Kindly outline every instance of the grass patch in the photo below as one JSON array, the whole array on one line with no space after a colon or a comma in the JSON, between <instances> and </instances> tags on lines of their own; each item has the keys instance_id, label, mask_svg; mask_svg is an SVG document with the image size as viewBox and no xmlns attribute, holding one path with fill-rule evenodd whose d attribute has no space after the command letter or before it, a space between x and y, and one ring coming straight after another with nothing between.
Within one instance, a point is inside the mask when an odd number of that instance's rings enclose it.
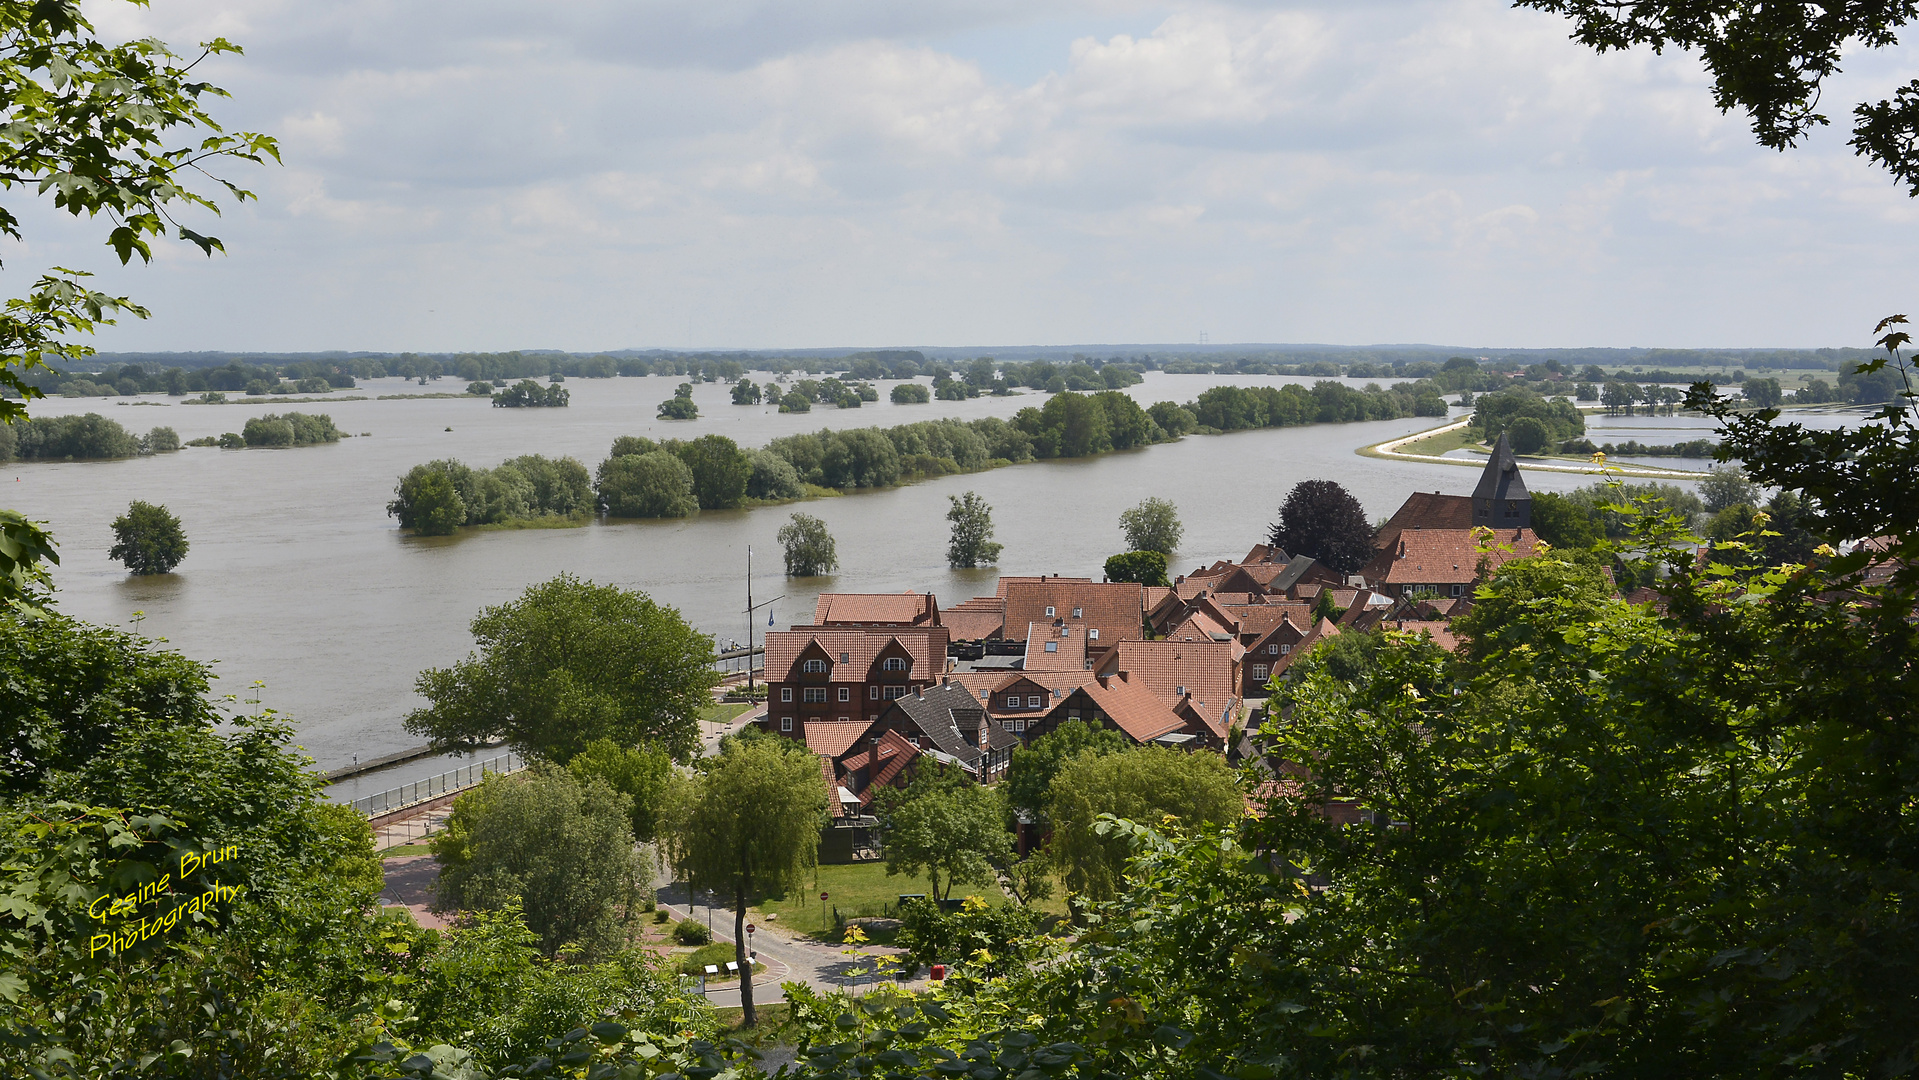
<instances>
[{"instance_id":1,"label":"grass patch","mask_svg":"<svg viewBox=\"0 0 1919 1080\"><path fill-rule=\"evenodd\" d=\"M408 844L384 850L379 853L381 860L400 857L432 854L429 845L423 844Z\"/></svg>"},{"instance_id":2,"label":"grass patch","mask_svg":"<svg viewBox=\"0 0 1919 1080\"><path fill-rule=\"evenodd\" d=\"M839 489L821 486L808 483L803 485L806 492L806 498L826 498L839 497L847 493Z\"/></svg>"},{"instance_id":3,"label":"grass patch","mask_svg":"<svg viewBox=\"0 0 1919 1080\"><path fill-rule=\"evenodd\" d=\"M931 894L930 886L924 877L903 875L888 877L881 861L846 865L824 865L817 868L817 884L788 897L764 897L749 911L762 922L777 914L772 923L793 934L837 942L835 911L843 919L863 917L895 917L899 894ZM996 906L1010 902L996 886L962 886L952 889L954 899L975 894ZM823 906L818 897L822 890L831 897Z\"/></svg>"},{"instance_id":4,"label":"grass patch","mask_svg":"<svg viewBox=\"0 0 1919 1080\"><path fill-rule=\"evenodd\" d=\"M702 973L706 965L713 965L721 968L721 978L725 975L725 965L736 960L736 946L729 942L715 942L700 948L679 960L678 969L682 974L697 975Z\"/></svg>"},{"instance_id":5,"label":"grass patch","mask_svg":"<svg viewBox=\"0 0 1919 1080\"><path fill-rule=\"evenodd\" d=\"M1394 452L1438 456L1442 456L1451 451L1466 448L1484 449L1475 429L1468 425L1411 442L1401 444Z\"/></svg>"},{"instance_id":6,"label":"grass patch","mask_svg":"<svg viewBox=\"0 0 1919 1080\"><path fill-rule=\"evenodd\" d=\"M713 704L702 711L701 721L717 724L731 721L754 707L752 703L740 702L733 703L723 702Z\"/></svg>"},{"instance_id":7,"label":"grass patch","mask_svg":"<svg viewBox=\"0 0 1919 1080\"><path fill-rule=\"evenodd\" d=\"M559 515L543 515L535 518L517 518L500 522L462 527L474 531L490 531L540 529L556 529L581 527L591 523L592 515L563 516Z\"/></svg>"},{"instance_id":8,"label":"grass patch","mask_svg":"<svg viewBox=\"0 0 1919 1080\"><path fill-rule=\"evenodd\" d=\"M751 1046L761 1049L776 1046L790 1046L798 1043L798 1031L791 1028L791 1009L786 1002L756 1005L758 1025L752 1029L743 1028L743 1010L738 1007L719 1008L715 1010L724 1031L741 1039ZM756 999L761 984L756 982Z\"/></svg>"}]
</instances>

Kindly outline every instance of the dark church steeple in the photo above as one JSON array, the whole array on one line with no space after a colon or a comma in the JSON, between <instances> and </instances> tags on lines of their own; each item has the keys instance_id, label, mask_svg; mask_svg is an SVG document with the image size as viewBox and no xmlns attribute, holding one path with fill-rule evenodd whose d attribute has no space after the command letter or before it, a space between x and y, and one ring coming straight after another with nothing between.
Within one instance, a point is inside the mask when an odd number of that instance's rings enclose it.
<instances>
[{"instance_id":1,"label":"dark church steeple","mask_svg":"<svg viewBox=\"0 0 1919 1080\"><path fill-rule=\"evenodd\" d=\"M1502 433L1488 461L1473 495L1472 520L1475 527L1484 526L1496 529L1517 529L1530 527L1531 501L1506 435Z\"/></svg>"}]
</instances>

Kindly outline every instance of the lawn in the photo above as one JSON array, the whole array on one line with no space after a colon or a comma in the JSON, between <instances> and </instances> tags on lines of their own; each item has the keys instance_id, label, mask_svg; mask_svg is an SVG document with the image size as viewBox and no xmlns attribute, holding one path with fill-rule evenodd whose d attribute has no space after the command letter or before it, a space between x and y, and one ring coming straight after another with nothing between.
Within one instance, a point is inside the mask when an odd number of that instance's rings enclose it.
<instances>
[{"instance_id":1,"label":"lawn","mask_svg":"<svg viewBox=\"0 0 1919 1080\"><path fill-rule=\"evenodd\" d=\"M1450 451L1468 447L1484 449L1474 428L1466 426L1404 444L1397 448L1396 452L1436 456L1443 456Z\"/></svg>"},{"instance_id":2,"label":"lawn","mask_svg":"<svg viewBox=\"0 0 1919 1080\"><path fill-rule=\"evenodd\" d=\"M817 868L817 883L789 897L766 897L750 910L752 917L766 922L768 916L778 915L772 922L790 933L831 940L835 910L842 918L871 917L893 917L900 894L930 894L926 878L902 875L887 877L883 861L846 865L824 865ZM961 886L952 889L953 899L976 894L995 906L1009 902L997 886ZM827 892L831 898L823 905L819 899L820 892Z\"/></svg>"},{"instance_id":3,"label":"lawn","mask_svg":"<svg viewBox=\"0 0 1919 1080\"><path fill-rule=\"evenodd\" d=\"M707 707L702 713L701 720L708 723L719 724L732 720L754 707L751 703L740 702L736 703L716 703Z\"/></svg>"}]
</instances>

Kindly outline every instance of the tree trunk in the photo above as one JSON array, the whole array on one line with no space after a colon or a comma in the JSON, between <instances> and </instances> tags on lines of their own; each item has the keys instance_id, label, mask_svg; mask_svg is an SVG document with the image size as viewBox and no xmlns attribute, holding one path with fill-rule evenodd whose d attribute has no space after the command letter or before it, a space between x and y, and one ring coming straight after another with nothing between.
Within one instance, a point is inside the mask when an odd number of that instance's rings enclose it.
<instances>
[{"instance_id":1,"label":"tree trunk","mask_svg":"<svg viewBox=\"0 0 1919 1080\"><path fill-rule=\"evenodd\" d=\"M756 1026L756 1015L752 992L753 988L751 959L748 954L746 941L745 924L747 903L745 882L743 877L736 880L735 895L735 925L736 955L739 966L743 1026L749 1028Z\"/></svg>"}]
</instances>

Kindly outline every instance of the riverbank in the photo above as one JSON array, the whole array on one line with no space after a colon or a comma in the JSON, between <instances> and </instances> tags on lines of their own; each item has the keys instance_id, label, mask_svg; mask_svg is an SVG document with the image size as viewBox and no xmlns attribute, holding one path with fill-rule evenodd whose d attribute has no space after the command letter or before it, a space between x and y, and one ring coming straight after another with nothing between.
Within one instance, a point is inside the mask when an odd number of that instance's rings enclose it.
<instances>
[{"instance_id":1,"label":"riverbank","mask_svg":"<svg viewBox=\"0 0 1919 1080\"><path fill-rule=\"evenodd\" d=\"M1477 444L1456 435L1469 427L1471 420L1467 417L1435 428L1361 447L1354 452L1360 456L1464 467L1479 470L1485 467L1485 459L1444 457L1432 452L1429 442L1453 436L1458 445L1447 446L1446 450L1469 448ZM1612 463L1556 464L1531 456L1519 457L1522 469L1589 475L1620 476L1668 480L1699 480L1705 475L1703 471L1658 468L1634 464L1625 465ZM1417 450L1404 449L1415 444L1421 447Z\"/></svg>"}]
</instances>

